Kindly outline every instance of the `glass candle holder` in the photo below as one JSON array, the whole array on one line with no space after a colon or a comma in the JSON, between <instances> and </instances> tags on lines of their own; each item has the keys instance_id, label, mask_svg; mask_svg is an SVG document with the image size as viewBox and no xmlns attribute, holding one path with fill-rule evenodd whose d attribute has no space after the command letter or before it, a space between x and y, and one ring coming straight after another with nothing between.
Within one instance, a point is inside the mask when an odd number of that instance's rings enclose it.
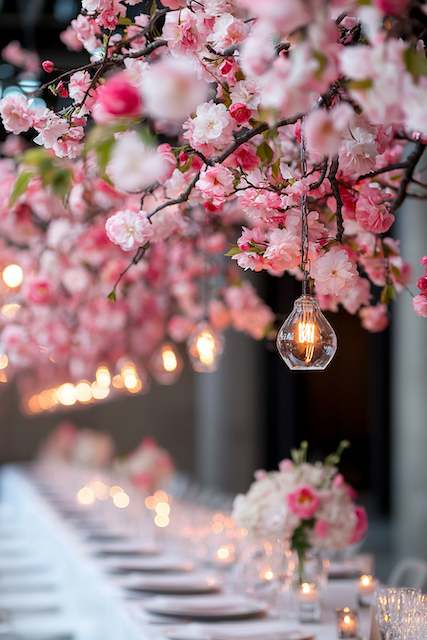
<instances>
[{"instance_id":1,"label":"glass candle holder","mask_svg":"<svg viewBox=\"0 0 427 640\"><path fill-rule=\"evenodd\" d=\"M358 584L358 602L359 606L364 607L368 607L373 605L374 601L374 597L377 586L377 582L372 575L365 574L359 577Z\"/></svg>"},{"instance_id":2,"label":"glass candle holder","mask_svg":"<svg viewBox=\"0 0 427 640\"><path fill-rule=\"evenodd\" d=\"M298 618L300 622L316 622L320 620L320 596L316 583L304 582L300 586L297 594L298 610Z\"/></svg>"},{"instance_id":3,"label":"glass candle holder","mask_svg":"<svg viewBox=\"0 0 427 640\"><path fill-rule=\"evenodd\" d=\"M347 607L341 609L337 609L337 628L338 638L354 639L358 638L359 628L359 620L357 611L354 610Z\"/></svg>"}]
</instances>

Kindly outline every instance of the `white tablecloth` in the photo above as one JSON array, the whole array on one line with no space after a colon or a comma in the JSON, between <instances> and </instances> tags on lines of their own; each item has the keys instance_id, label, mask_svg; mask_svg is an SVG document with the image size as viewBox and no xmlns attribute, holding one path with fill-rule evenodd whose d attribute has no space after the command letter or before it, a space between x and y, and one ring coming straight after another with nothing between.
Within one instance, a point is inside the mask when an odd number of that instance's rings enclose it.
<instances>
[{"instance_id":1,"label":"white tablecloth","mask_svg":"<svg viewBox=\"0 0 427 640\"><path fill-rule=\"evenodd\" d=\"M2 474L2 502L10 505L18 515L19 523L11 523L11 528L18 524L26 529L34 541L34 553L40 564L45 565L60 584L58 595L62 609L62 622L74 633L76 640L165 640L163 624L147 623L142 603L130 602L125 595L101 569L100 564L88 554L86 545L69 524L60 516L32 483L26 472L17 466L4 467ZM314 633L317 640L334 640L336 635L335 608L356 605L355 581L340 580L329 583L322 612L322 621L318 624L306 624L303 628ZM363 639L368 637L368 614L365 610L361 616ZM284 628L295 629L296 621L284 621ZM0 538L0 555L2 542Z\"/></svg>"}]
</instances>

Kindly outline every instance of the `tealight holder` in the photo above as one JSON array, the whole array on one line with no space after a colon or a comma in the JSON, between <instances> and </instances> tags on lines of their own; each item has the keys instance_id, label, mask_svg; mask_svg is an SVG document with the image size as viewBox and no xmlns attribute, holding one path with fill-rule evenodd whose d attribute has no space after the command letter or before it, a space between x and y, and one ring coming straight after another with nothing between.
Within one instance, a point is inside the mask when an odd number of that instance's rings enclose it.
<instances>
[{"instance_id":1,"label":"tealight holder","mask_svg":"<svg viewBox=\"0 0 427 640\"><path fill-rule=\"evenodd\" d=\"M341 609L337 609L337 633L339 639L348 639L357 640L359 637L359 618L356 610L346 607Z\"/></svg>"},{"instance_id":2,"label":"tealight holder","mask_svg":"<svg viewBox=\"0 0 427 640\"><path fill-rule=\"evenodd\" d=\"M375 593L377 586L377 582L373 576L365 574L360 577L358 583L358 603L360 607L371 607L374 603L374 599Z\"/></svg>"},{"instance_id":3,"label":"tealight holder","mask_svg":"<svg viewBox=\"0 0 427 640\"><path fill-rule=\"evenodd\" d=\"M320 595L316 584L311 582L303 582L299 587L297 594L298 614L298 618L300 622L319 622L321 613L320 602Z\"/></svg>"}]
</instances>

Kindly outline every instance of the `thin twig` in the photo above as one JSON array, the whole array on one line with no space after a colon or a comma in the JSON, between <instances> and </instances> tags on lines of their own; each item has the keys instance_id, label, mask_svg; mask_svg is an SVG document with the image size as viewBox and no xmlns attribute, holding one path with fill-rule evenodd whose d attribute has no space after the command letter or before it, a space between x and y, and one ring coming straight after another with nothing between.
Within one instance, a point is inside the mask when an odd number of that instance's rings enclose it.
<instances>
[{"instance_id":1,"label":"thin twig","mask_svg":"<svg viewBox=\"0 0 427 640\"><path fill-rule=\"evenodd\" d=\"M418 141L415 145L414 149L407 158L407 166L399 187L398 193L391 207L390 212L394 214L403 203L407 194L407 190L411 181L416 167L424 152L425 146L422 142Z\"/></svg>"}]
</instances>

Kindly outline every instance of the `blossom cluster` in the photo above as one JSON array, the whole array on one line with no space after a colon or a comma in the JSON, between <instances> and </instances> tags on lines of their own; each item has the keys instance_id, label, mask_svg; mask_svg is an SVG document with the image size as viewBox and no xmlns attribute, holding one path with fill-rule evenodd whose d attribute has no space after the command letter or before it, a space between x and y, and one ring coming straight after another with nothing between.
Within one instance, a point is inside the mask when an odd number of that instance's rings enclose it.
<instances>
[{"instance_id":1,"label":"blossom cluster","mask_svg":"<svg viewBox=\"0 0 427 640\"><path fill-rule=\"evenodd\" d=\"M150 437L145 437L137 448L133 451L125 458L118 461L116 465L119 474L125 477L141 492L148 495L161 488L166 486L173 476L175 469L173 461L168 451L160 447L156 441Z\"/></svg>"},{"instance_id":2,"label":"blossom cluster","mask_svg":"<svg viewBox=\"0 0 427 640\"><path fill-rule=\"evenodd\" d=\"M418 169L427 140L427 68L421 3L416 0L329 1L275 0L164 0L151 14L141 13L135 0L82 0L81 12L61 36L69 49L87 51L89 62L69 71L58 71L53 60L41 64L49 80L40 89L61 98L60 105L41 106L24 93L10 92L0 100L2 126L13 135L4 142L0 171L1 262L18 262L26 272L23 286L10 299L21 307L17 315L5 323L0 340L14 366L26 367L47 359L78 380L110 351L115 362L127 352L148 360L164 338L184 341L198 321L207 315L220 332L230 325L259 339L270 333L275 317L249 284L243 282L236 267L279 277L287 273L299 279L306 270L322 309L358 314L365 329L381 332L388 324L388 306L399 292L408 289L412 275L391 229L405 199L426 197L427 188ZM17 163L12 160L22 148L21 134L32 136L40 149L29 149ZM418 316L426 316L424 287L413 303ZM28 60L15 45L9 45L6 54L28 65ZM308 248L304 260L302 237L306 226ZM227 264L219 256L227 252Z\"/></svg>"},{"instance_id":3,"label":"blossom cluster","mask_svg":"<svg viewBox=\"0 0 427 640\"><path fill-rule=\"evenodd\" d=\"M54 429L44 441L39 453L39 460L46 462L56 462L79 466L87 468L105 468L111 465L114 453L114 444L112 439L108 434L90 429L79 429L72 423L68 421L63 421Z\"/></svg>"},{"instance_id":4,"label":"blossom cluster","mask_svg":"<svg viewBox=\"0 0 427 640\"><path fill-rule=\"evenodd\" d=\"M306 450L300 449L293 460L286 459L280 463L278 471L266 472L257 470L254 482L246 495L237 495L234 503L233 516L238 526L247 530L250 535L258 538L275 537L288 542L293 550L300 552L305 550L297 547L301 544L307 548L329 549L333 550L342 549L363 539L367 529L367 517L364 508L354 504L355 491L347 484L335 465L328 461L312 464L299 455Z\"/></svg>"}]
</instances>

